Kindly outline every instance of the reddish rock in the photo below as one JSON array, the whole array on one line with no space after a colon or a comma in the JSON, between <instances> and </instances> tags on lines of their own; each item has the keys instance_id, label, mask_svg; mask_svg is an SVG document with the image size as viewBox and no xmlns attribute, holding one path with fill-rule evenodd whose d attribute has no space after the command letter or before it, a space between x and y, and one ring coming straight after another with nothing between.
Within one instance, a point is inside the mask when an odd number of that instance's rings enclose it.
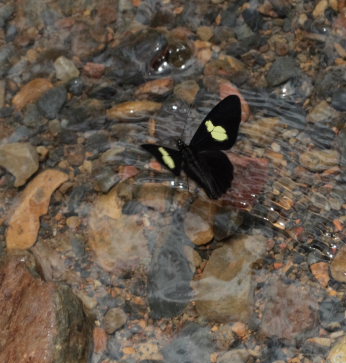
<instances>
[{"instance_id":1,"label":"reddish rock","mask_svg":"<svg viewBox=\"0 0 346 363\"><path fill-rule=\"evenodd\" d=\"M60 362L73 363L86 362L90 351L91 343L91 333L90 324L85 318L80 301L76 298L68 287L49 282L45 282L39 278L33 276L26 266L23 258L11 257L0 268L0 303L1 307L0 322L0 361L22 363L35 362L46 363Z\"/></svg>"},{"instance_id":2,"label":"reddish rock","mask_svg":"<svg viewBox=\"0 0 346 363\"><path fill-rule=\"evenodd\" d=\"M85 74L89 77L94 78L101 78L103 75L105 70L105 66L106 65L89 62L83 68Z\"/></svg>"}]
</instances>

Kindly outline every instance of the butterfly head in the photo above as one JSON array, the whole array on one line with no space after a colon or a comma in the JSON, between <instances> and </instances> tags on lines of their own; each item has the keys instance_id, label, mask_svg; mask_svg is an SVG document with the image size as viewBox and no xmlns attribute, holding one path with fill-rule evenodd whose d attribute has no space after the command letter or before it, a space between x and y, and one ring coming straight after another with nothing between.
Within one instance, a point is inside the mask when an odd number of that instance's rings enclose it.
<instances>
[{"instance_id":1,"label":"butterfly head","mask_svg":"<svg viewBox=\"0 0 346 363\"><path fill-rule=\"evenodd\" d=\"M185 148L186 145L182 139L178 139L176 143L177 147L180 151Z\"/></svg>"}]
</instances>

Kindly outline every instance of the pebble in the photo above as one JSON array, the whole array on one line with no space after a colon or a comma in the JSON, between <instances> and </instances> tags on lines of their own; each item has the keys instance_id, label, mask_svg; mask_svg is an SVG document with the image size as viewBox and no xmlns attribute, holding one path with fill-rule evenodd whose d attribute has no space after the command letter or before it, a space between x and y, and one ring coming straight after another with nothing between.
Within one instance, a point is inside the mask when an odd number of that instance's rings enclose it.
<instances>
[{"instance_id":1,"label":"pebble","mask_svg":"<svg viewBox=\"0 0 346 363\"><path fill-rule=\"evenodd\" d=\"M166 78L162 78L146 82L137 89L135 94L139 96L139 95L148 94L159 96L163 96L169 94L172 90L174 85L174 81L173 78L169 77L164 77Z\"/></svg>"},{"instance_id":2,"label":"pebble","mask_svg":"<svg viewBox=\"0 0 346 363\"><path fill-rule=\"evenodd\" d=\"M56 78L61 81L66 82L70 81L75 78L79 77L80 72L79 71L75 65L74 62L67 58L63 56L59 56L56 60L55 59L54 66L56 74Z\"/></svg>"},{"instance_id":3,"label":"pebble","mask_svg":"<svg viewBox=\"0 0 346 363\"><path fill-rule=\"evenodd\" d=\"M120 308L110 308L112 309L108 310L104 317L103 322L104 328L107 334L112 334L117 330L123 327L125 324L127 320L127 314Z\"/></svg>"},{"instance_id":4,"label":"pebble","mask_svg":"<svg viewBox=\"0 0 346 363\"><path fill-rule=\"evenodd\" d=\"M208 26L202 26L198 28L197 29L197 34L201 40L205 41L209 41L212 38L213 34L213 28Z\"/></svg>"},{"instance_id":5,"label":"pebble","mask_svg":"<svg viewBox=\"0 0 346 363\"><path fill-rule=\"evenodd\" d=\"M346 246L343 246L338 252L333 260L330 265L330 269L332 277L336 280L342 282L346 282Z\"/></svg>"},{"instance_id":6,"label":"pebble","mask_svg":"<svg viewBox=\"0 0 346 363\"><path fill-rule=\"evenodd\" d=\"M193 80L189 80L181 82L174 87L174 94L179 98L189 104L193 104L196 98L196 96L200 88L197 82Z\"/></svg>"},{"instance_id":7,"label":"pebble","mask_svg":"<svg viewBox=\"0 0 346 363\"><path fill-rule=\"evenodd\" d=\"M40 98L37 103L38 108L44 116L51 120L57 118L60 111L67 99L67 92L65 87L55 87L57 88L52 88L45 92Z\"/></svg>"},{"instance_id":8,"label":"pebble","mask_svg":"<svg viewBox=\"0 0 346 363\"><path fill-rule=\"evenodd\" d=\"M293 57L289 56L284 56L276 59L269 70L266 77L269 86L277 86L285 82L290 79L298 76L299 71L297 67L296 61Z\"/></svg>"},{"instance_id":9,"label":"pebble","mask_svg":"<svg viewBox=\"0 0 346 363\"><path fill-rule=\"evenodd\" d=\"M47 79L41 78L37 78L32 80L22 87L18 93L13 97L12 103L16 109L20 110L24 108L27 104L36 102L43 94L53 87L52 83Z\"/></svg>"},{"instance_id":10,"label":"pebble","mask_svg":"<svg viewBox=\"0 0 346 363\"><path fill-rule=\"evenodd\" d=\"M249 360L250 355L248 351L244 349L232 349L227 352L222 354L221 354L217 360L217 363L230 363L228 362L237 363L242 363L247 362L248 358Z\"/></svg>"},{"instance_id":11,"label":"pebble","mask_svg":"<svg viewBox=\"0 0 346 363\"><path fill-rule=\"evenodd\" d=\"M148 101L130 101L119 104L107 110L107 117L111 119L127 120L130 119L140 119L145 117L161 109L161 103L156 102L152 101Z\"/></svg>"},{"instance_id":12,"label":"pebble","mask_svg":"<svg viewBox=\"0 0 346 363\"><path fill-rule=\"evenodd\" d=\"M6 86L5 81L1 80L0 81L0 109L5 106L5 89L6 91L5 86Z\"/></svg>"},{"instance_id":13,"label":"pebble","mask_svg":"<svg viewBox=\"0 0 346 363\"><path fill-rule=\"evenodd\" d=\"M104 64L100 64L91 62L87 62L83 68L83 72L84 72L86 76L97 79L102 77L103 76L105 72L105 68L106 68Z\"/></svg>"},{"instance_id":14,"label":"pebble","mask_svg":"<svg viewBox=\"0 0 346 363\"><path fill-rule=\"evenodd\" d=\"M8 249L29 249L36 241L40 225L40 217L47 213L50 200L52 193L63 183L68 180L68 176L64 173L60 171L51 169L47 169L35 177L26 187L20 197L19 201L12 205L14 209L9 219L6 235L6 243Z\"/></svg>"},{"instance_id":15,"label":"pebble","mask_svg":"<svg viewBox=\"0 0 346 363\"><path fill-rule=\"evenodd\" d=\"M312 273L315 277L320 283L323 287L327 287L330 279L329 272L329 264L324 262L319 262L314 264L313 264L310 266L311 270Z\"/></svg>"},{"instance_id":16,"label":"pebble","mask_svg":"<svg viewBox=\"0 0 346 363\"><path fill-rule=\"evenodd\" d=\"M322 150L314 149L314 150L303 152L300 156L300 161L303 166L308 169L312 171L319 172L326 170L339 164L340 156L339 152L335 150Z\"/></svg>"},{"instance_id":17,"label":"pebble","mask_svg":"<svg viewBox=\"0 0 346 363\"><path fill-rule=\"evenodd\" d=\"M266 247L266 239L261 235L255 235L251 236L239 236L235 238L231 238L227 244L226 240L221 247L213 251L204 270L200 279L191 283L196 294L196 308L199 314L210 321L219 322L239 321L248 322L253 311L252 298L253 286L251 270L252 263L256 261L264 252Z\"/></svg>"},{"instance_id":18,"label":"pebble","mask_svg":"<svg viewBox=\"0 0 346 363\"><path fill-rule=\"evenodd\" d=\"M327 9L328 5L328 0L320 0L316 5L312 13L313 17L316 18L324 17L325 11Z\"/></svg>"},{"instance_id":19,"label":"pebble","mask_svg":"<svg viewBox=\"0 0 346 363\"><path fill-rule=\"evenodd\" d=\"M341 111L346 111L346 87L342 87L344 88L340 88L335 91L332 96L332 105L336 110Z\"/></svg>"},{"instance_id":20,"label":"pebble","mask_svg":"<svg viewBox=\"0 0 346 363\"><path fill-rule=\"evenodd\" d=\"M341 338L333 345L333 346L329 353L327 358L329 363L342 363L346 361L346 338L345 336Z\"/></svg>"},{"instance_id":21,"label":"pebble","mask_svg":"<svg viewBox=\"0 0 346 363\"><path fill-rule=\"evenodd\" d=\"M39 164L39 160L37 152L35 148L31 144L27 143L12 143L0 145L0 165L9 171L15 177L15 181L14 186L17 187L24 185L29 178L38 170Z\"/></svg>"},{"instance_id":22,"label":"pebble","mask_svg":"<svg viewBox=\"0 0 346 363\"><path fill-rule=\"evenodd\" d=\"M315 106L309 113L307 117L307 121L314 123L325 122L335 118L339 114L324 100L323 100L318 103Z\"/></svg>"}]
</instances>

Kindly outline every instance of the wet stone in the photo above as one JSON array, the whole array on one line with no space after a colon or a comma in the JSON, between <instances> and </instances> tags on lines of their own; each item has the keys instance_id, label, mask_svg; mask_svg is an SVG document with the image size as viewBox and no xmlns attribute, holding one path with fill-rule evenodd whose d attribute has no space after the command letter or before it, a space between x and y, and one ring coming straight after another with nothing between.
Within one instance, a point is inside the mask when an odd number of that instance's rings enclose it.
<instances>
[{"instance_id":1,"label":"wet stone","mask_svg":"<svg viewBox=\"0 0 346 363\"><path fill-rule=\"evenodd\" d=\"M332 276L335 280L342 282L346 282L346 246L343 246L338 252L335 257L331 263L330 268Z\"/></svg>"},{"instance_id":2,"label":"wet stone","mask_svg":"<svg viewBox=\"0 0 346 363\"><path fill-rule=\"evenodd\" d=\"M247 362L250 356L250 354L247 350L243 349L231 349L231 350L227 352L220 355L217 361L217 363L230 363L228 362L237 363L242 363Z\"/></svg>"},{"instance_id":3,"label":"wet stone","mask_svg":"<svg viewBox=\"0 0 346 363\"><path fill-rule=\"evenodd\" d=\"M345 361L346 361L346 336L340 338L333 346L328 355L328 362L333 363L341 363Z\"/></svg>"},{"instance_id":4,"label":"wet stone","mask_svg":"<svg viewBox=\"0 0 346 363\"><path fill-rule=\"evenodd\" d=\"M103 192L107 192L116 184L120 181L120 176L116 173L115 173L113 169L109 167L104 167L103 169L97 170L93 172L93 177L95 181L95 190Z\"/></svg>"},{"instance_id":5,"label":"wet stone","mask_svg":"<svg viewBox=\"0 0 346 363\"><path fill-rule=\"evenodd\" d=\"M35 148L31 144L27 143L12 143L8 144L0 145L0 165L6 169L15 176L16 180L14 185L17 187L25 184L26 180L32 176L38 169L39 165L38 155Z\"/></svg>"},{"instance_id":6,"label":"wet stone","mask_svg":"<svg viewBox=\"0 0 346 363\"><path fill-rule=\"evenodd\" d=\"M3 28L8 20L10 19L15 11L15 6L11 4L6 4L0 7L0 28Z\"/></svg>"},{"instance_id":7,"label":"wet stone","mask_svg":"<svg viewBox=\"0 0 346 363\"><path fill-rule=\"evenodd\" d=\"M33 276L20 258L12 258L3 263L0 269L0 298L2 310L0 321L2 328L0 332L1 347L0 352L0 361L5 362L24 362L23 357L33 362L71 362L82 363L86 361L91 349L91 324L85 316L80 302L68 287L50 282L45 282L39 278Z\"/></svg>"},{"instance_id":8,"label":"wet stone","mask_svg":"<svg viewBox=\"0 0 346 363\"><path fill-rule=\"evenodd\" d=\"M75 78L71 80L70 80L68 84L67 85L68 90L74 95L79 96L82 94L85 87L85 85L82 79L80 78Z\"/></svg>"},{"instance_id":9,"label":"wet stone","mask_svg":"<svg viewBox=\"0 0 346 363\"><path fill-rule=\"evenodd\" d=\"M213 351L214 348L211 335L208 327L202 327L194 323L190 323L185 327L173 341L162 349L162 352L166 363L187 362L210 362L210 355Z\"/></svg>"},{"instance_id":10,"label":"wet stone","mask_svg":"<svg viewBox=\"0 0 346 363\"><path fill-rule=\"evenodd\" d=\"M272 66L269 70L266 77L269 86L276 86L290 79L298 76L299 71L297 67L296 60L292 57L289 56L280 57L275 60Z\"/></svg>"},{"instance_id":11,"label":"wet stone","mask_svg":"<svg viewBox=\"0 0 346 363\"><path fill-rule=\"evenodd\" d=\"M248 8L243 11L242 15L246 24L250 27L252 31L256 32L261 29L261 28L263 24L263 20L262 16L257 10Z\"/></svg>"},{"instance_id":12,"label":"wet stone","mask_svg":"<svg viewBox=\"0 0 346 363\"><path fill-rule=\"evenodd\" d=\"M79 76L79 71L76 67L72 61L63 56L60 56L55 60L54 65L55 70L57 79L64 81L62 82L67 82Z\"/></svg>"},{"instance_id":13,"label":"wet stone","mask_svg":"<svg viewBox=\"0 0 346 363\"><path fill-rule=\"evenodd\" d=\"M67 160L71 166L81 166L84 161L85 157L85 153L84 146L82 145L76 144L78 145L66 145L64 148L64 154Z\"/></svg>"},{"instance_id":14,"label":"wet stone","mask_svg":"<svg viewBox=\"0 0 346 363\"><path fill-rule=\"evenodd\" d=\"M332 98L332 105L336 110L341 111L346 111L346 87L343 87L334 92Z\"/></svg>"},{"instance_id":15,"label":"wet stone","mask_svg":"<svg viewBox=\"0 0 346 363\"><path fill-rule=\"evenodd\" d=\"M184 81L176 85L174 89L174 93L176 96L189 104L193 104L195 100L197 94L200 88L197 82L193 80L187 80L189 81Z\"/></svg>"},{"instance_id":16,"label":"wet stone","mask_svg":"<svg viewBox=\"0 0 346 363\"><path fill-rule=\"evenodd\" d=\"M27 126L33 128L37 128L42 125L46 122L40 113L37 106L34 104L29 104L25 109L25 111L23 117L23 123Z\"/></svg>"},{"instance_id":17,"label":"wet stone","mask_svg":"<svg viewBox=\"0 0 346 363\"><path fill-rule=\"evenodd\" d=\"M335 150L319 150L315 149L310 151L303 152L300 156L300 161L303 166L312 171L316 171L317 172L326 170L339 164L340 154Z\"/></svg>"},{"instance_id":18,"label":"wet stone","mask_svg":"<svg viewBox=\"0 0 346 363\"><path fill-rule=\"evenodd\" d=\"M54 119L58 116L59 112L63 106L67 99L67 93L65 87L56 87L58 88L53 88L44 93L42 97L38 100L37 105L43 115L49 119Z\"/></svg>"},{"instance_id":19,"label":"wet stone","mask_svg":"<svg viewBox=\"0 0 346 363\"><path fill-rule=\"evenodd\" d=\"M113 308L109 310L108 310L104 317L103 322L104 327L107 334L112 334L117 330L123 327L125 324L127 320L127 316L123 310L119 308Z\"/></svg>"},{"instance_id":20,"label":"wet stone","mask_svg":"<svg viewBox=\"0 0 346 363\"><path fill-rule=\"evenodd\" d=\"M109 142L108 137L105 133L101 132L96 132L91 135L91 136L87 138L86 143L86 149L87 151L98 152L102 152L108 149L109 147Z\"/></svg>"}]
</instances>

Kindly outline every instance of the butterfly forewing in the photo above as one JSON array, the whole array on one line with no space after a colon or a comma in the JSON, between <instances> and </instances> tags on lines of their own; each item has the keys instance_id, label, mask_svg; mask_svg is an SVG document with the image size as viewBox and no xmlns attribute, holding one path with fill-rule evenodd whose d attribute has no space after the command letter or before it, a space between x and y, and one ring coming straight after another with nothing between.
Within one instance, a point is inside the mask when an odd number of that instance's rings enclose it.
<instances>
[{"instance_id":1,"label":"butterfly forewing","mask_svg":"<svg viewBox=\"0 0 346 363\"><path fill-rule=\"evenodd\" d=\"M142 147L149 152L163 165L169 170L178 176L180 175L182 158L181 153L177 150L176 150L158 145L150 144L143 144Z\"/></svg>"},{"instance_id":2,"label":"butterfly forewing","mask_svg":"<svg viewBox=\"0 0 346 363\"><path fill-rule=\"evenodd\" d=\"M235 95L230 95L217 104L207 115L197 130L192 139L189 146L197 151L206 150L226 150L232 147L236 140L241 119L241 105L239 97Z\"/></svg>"}]
</instances>

